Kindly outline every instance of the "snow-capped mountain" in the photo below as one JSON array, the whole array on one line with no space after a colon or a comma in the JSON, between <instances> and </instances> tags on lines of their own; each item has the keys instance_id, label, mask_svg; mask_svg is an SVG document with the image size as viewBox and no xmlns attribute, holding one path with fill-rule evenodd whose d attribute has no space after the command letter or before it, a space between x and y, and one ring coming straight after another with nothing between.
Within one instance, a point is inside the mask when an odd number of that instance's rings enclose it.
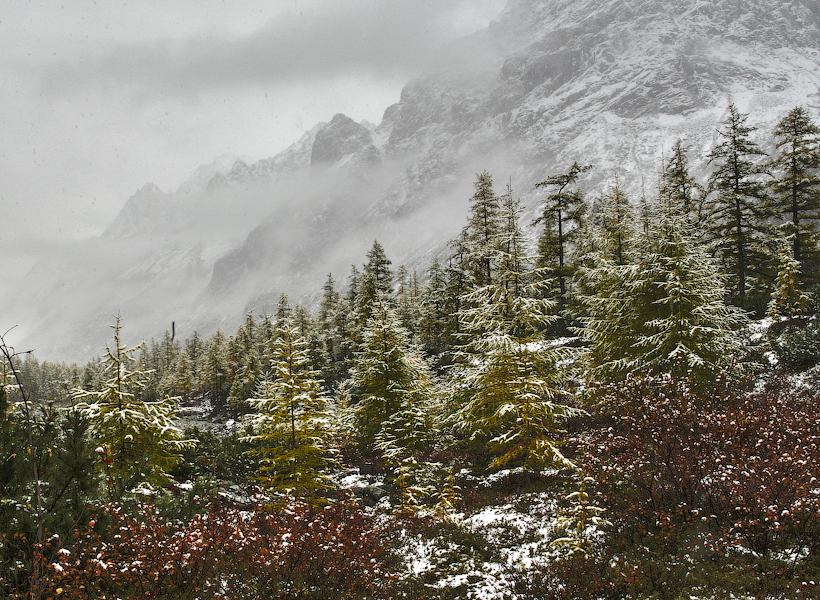
<instances>
[{"instance_id":1,"label":"snow-capped mountain","mask_svg":"<svg viewBox=\"0 0 820 600\"><path fill-rule=\"evenodd\" d=\"M597 195L616 175L634 196L653 191L664 154L679 137L684 140L697 175L707 173L706 158L731 101L758 127L759 141L770 150L773 124L788 110L802 103L817 117L820 99L820 2L813 0L512 0L488 28L442 49L437 62L403 88L400 101L387 109L376 127L341 115L317 126L276 157L255 162L233 158L203 168L175 191L166 193L149 183L130 198L103 238L123 261L97 271L115 283L106 297L59 316L51 313L55 283L38 270L40 296L25 305L32 316L29 341L42 357L84 358L88 347L102 348L109 335L105 326L88 331L87 324L121 310L131 336L158 336L174 319L180 332L233 326L247 309L272 310L280 292L299 302L318 292L328 272L343 283L351 263L360 263L375 237L383 244L394 263L423 264L462 227L475 173L486 169L495 175L498 190L509 182L531 212L538 206L534 183L576 161L594 165L583 187ZM64 271L57 295L73 308L72 293L90 293ZM74 272L81 281L92 269L84 262ZM78 353L75 340L84 340Z\"/></svg>"}]
</instances>

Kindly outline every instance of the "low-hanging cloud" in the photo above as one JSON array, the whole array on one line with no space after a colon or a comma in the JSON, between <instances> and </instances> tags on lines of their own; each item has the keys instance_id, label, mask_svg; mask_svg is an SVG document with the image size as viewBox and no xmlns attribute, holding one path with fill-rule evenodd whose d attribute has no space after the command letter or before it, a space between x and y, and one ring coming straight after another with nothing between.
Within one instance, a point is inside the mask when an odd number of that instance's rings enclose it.
<instances>
[{"instance_id":1,"label":"low-hanging cloud","mask_svg":"<svg viewBox=\"0 0 820 600\"><path fill-rule=\"evenodd\" d=\"M42 85L46 93L59 94L92 86L130 89L138 97L195 97L203 92L244 85L275 85L340 76L363 75L404 77L428 63L443 43L453 36L454 22L467 9L476 10L471 0L437 0L426 2L408 2L404 0L365 0L351 3L336 3L320 12L294 13L276 18L254 33L242 35L221 34L202 34L182 40L165 38L148 42L115 43L82 58L69 59L49 65L43 74ZM499 0L483 0L489 6L496 7Z\"/></svg>"}]
</instances>

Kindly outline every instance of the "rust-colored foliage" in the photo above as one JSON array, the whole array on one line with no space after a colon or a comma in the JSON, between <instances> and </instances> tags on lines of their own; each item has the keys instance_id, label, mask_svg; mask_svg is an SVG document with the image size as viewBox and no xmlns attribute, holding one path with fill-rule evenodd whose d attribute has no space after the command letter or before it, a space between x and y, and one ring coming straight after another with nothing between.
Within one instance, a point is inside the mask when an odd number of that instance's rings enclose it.
<instances>
[{"instance_id":1,"label":"rust-colored foliage","mask_svg":"<svg viewBox=\"0 0 820 600\"><path fill-rule=\"evenodd\" d=\"M78 538L74 548L50 553L57 558L48 565L41 598L108 599L154 598L243 600L256 598L285 599L383 598L392 576L387 566L388 553L383 545L381 532L371 524L353 503L341 502L318 507L295 501L272 512L261 506L254 510L243 510L216 500L204 512L183 523L163 520L151 505L144 507L136 517L129 516L117 505L107 509L112 522L109 540L90 531Z\"/></svg>"},{"instance_id":2,"label":"rust-colored foliage","mask_svg":"<svg viewBox=\"0 0 820 600\"><path fill-rule=\"evenodd\" d=\"M631 593L669 595L709 588L760 594L785 594L790 597L815 594L820 555L820 394L779 382L748 388L726 386L718 382L707 392L694 392L685 382L666 377L631 380L607 388L604 401L610 421L593 435L584 463L599 483L598 502L609 510L607 516L613 524L607 549L611 588L629 589Z\"/></svg>"}]
</instances>

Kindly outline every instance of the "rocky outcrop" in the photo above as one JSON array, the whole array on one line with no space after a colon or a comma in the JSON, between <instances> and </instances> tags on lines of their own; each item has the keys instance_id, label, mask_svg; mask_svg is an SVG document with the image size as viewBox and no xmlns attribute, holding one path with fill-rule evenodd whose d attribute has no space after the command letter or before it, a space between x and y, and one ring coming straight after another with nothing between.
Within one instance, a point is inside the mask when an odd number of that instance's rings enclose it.
<instances>
[{"instance_id":1,"label":"rocky outcrop","mask_svg":"<svg viewBox=\"0 0 820 600\"><path fill-rule=\"evenodd\" d=\"M369 129L342 114L336 114L329 123L317 132L311 151L311 168L320 171L330 168L346 168L349 172L372 169L381 164L381 157L380 152L373 143L372 133Z\"/></svg>"},{"instance_id":2,"label":"rocky outcrop","mask_svg":"<svg viewBox=\"0 0 820 600\"><path fill-rule=\"evenodd\" d=\"M168 196L153 183L148 183L141 188L127 200L123 208L115 220L103 233L103 237L132 237L138 235L152 235L172 228L176 219L174 208Z\"/></svg>"}]
</instances>

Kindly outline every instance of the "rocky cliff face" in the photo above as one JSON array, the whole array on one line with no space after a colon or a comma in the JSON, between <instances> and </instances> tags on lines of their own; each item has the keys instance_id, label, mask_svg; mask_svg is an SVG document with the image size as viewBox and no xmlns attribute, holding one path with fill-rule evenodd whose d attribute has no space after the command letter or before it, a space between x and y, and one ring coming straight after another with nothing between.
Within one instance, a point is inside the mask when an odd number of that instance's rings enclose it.
<instances>
[{"instance_id":1,"label":"rocky cliff face","mask_svg":"<svg viewBox=\"0 0 820 600\"><path fill-rule=\"evenodd\" d=\"M234 159L168 194L148 185L131 198L105 235L111 240L150 236L169 240L120 267L119 274L129 282L140 279L144 307L133 335L158 335L169 321L203 333L220 324L231 328L246 309L271 309L281 291L300 301L317 292L329 271L342 282L351 263L360 263L374 238L380 239L394 263L424 261L461 228L476 172L486 169L494 173L499 189L509 181L532 212L539 202L533 183L578 161L595 165L584 185L594 195L617 175L633 194L652 191L663 156L678 137L685 141L696 173L707 173L706 157L731 100L759 126L763 144L777 119L798 103L815 110L820 104L820 1L808 0L512 0L488 29L444 48L439 63L405 86L399 102L385 111L382 122L374 127L337 115L276 157L254 163ZM154 288L162 289L175 301L152 304ZM174 267L187 274L174 284ZM43 330L51 338L61 333Z\"/></svg>"},{"instance_id":2,"label":"rocky cliff face","mask_svg":"<svg viewBox=\"0 0 820 600\"><path fill-rule=\"evenodd\" d=\"M767 127L791 105L816 102L820 32L817 1L773 1L689 0L671 3L654 0L515 0L487 30L468 43L496 48L498 59L480 77L461 82L445 67L408 84L398 105L389 109L381 126L392 129L387 151L394 156L420 148L433 148L441 170L448 171L467 154L492 156L495 147L516 158L508 162L524 167L511 170L523 194L536 172L546 173L578 159L594 164L593 186L615 174L653 177L661 154L678 137L683 137L700 160L729 101L737 102L760 126Z\"/></svg>"},{"instance_id":3,"label":"rocky cliff face","mask_svg":"<svg viewBox=\"0 0 820 600\"><path fill-rule=\"evenodd\" d=\"M349 158L354 160L358 157L362 157L361 161L370 166L376 166L380 164L380 155L378 149L374 146L371 131L364 126L341 114L336 114L329 124L318 131L313 144L311 154L311 166L315 168L331 166L338 166L343 159Z\"/></svg>"}]
</instances>

